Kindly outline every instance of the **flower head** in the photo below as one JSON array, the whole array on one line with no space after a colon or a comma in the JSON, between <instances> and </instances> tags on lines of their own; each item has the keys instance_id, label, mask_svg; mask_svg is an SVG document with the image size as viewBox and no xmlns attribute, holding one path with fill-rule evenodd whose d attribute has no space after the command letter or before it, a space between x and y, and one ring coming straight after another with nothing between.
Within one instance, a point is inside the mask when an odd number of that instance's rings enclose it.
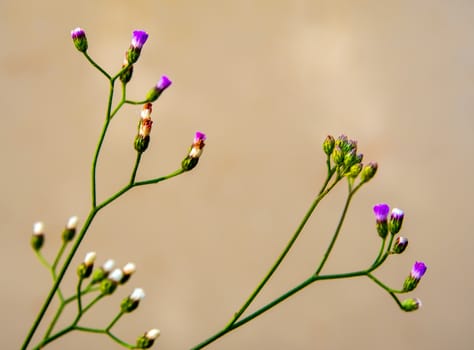
<instances>
[{"instance_id":1,"label":"flower head","mask_svg":"<svg viewBox=\"0 0 474 350\"><path fill-rule=\"evenodd\" d=\"M373 209L376 219L377 222L382 222L387 220L389 211L390 209L389 205L385 203L382 203L374 205Z\"/></svg>"},{"instance_id":2,"label":"flower head","mask_svg":"<svg viewBox=\"0 0 474 350\"><path fill-rule=\"evenodd\" d=\"M376 220L376 228L378 233L381 238L385 238L387 236L388 230L388 220L387 222L388 214L390 209L388 205L389 204L382 203L374 205L373 210Z\"/></svg>"},{"instance_id":3,"label":"flower head","mask_svg":"<svg viewBox=\"0 0 474 350\"><path fill-rule=\"evenodd\" d=\"M96 256L96 252L90 252L86 254L86 255L83 262L78 266L77 271L78 276L82 279L87 278L91 275Z\"/></svg>"},{"instance_id":4,"label":"flower head","mask_svg":"<svg viewBox=\"0 0 474 350\"><path fill-rule=\"evenodd\" d=\"M182 162L182 170L188 171L194 168L197 164L200 156L205 145L206 135L198 130L195 134L194 139L187 156Z\"/></svg>"},{"instance_id":5,"label":"flower head","mask_svg":"<svg viewBox=\"0 0 474 350\"><path fill-rule=\"evenodd\" d=\"M131 294L121 302L121 310L124 312L130 312L134 310L138 307L139 303L145 296L143 289L139 288L135 288Z\"/></svg>"},{"instance_id":6,"label":"flower head","mask_svg":"<svg viewBox=\"0 0 474 350\"><path fill-rule=\"evenodd\" d=\"M136 270L136 266L135 264L130 262L131 263L128 263L122 268L123 276L120 282L122 284L123 284L129 280L131 276Z\"/></svg>"},{"instance_id":7,"label":"flower head","mask_svg":"<svg viewBox=\"0 0 474 350\"><path fill-rule=\"evenodd\" d=\"M393 245L392 252L392 253L399 254L403 253L403 252L406 248L408 244L408 239L404 237L400 236L398 237L397 237Z\"/></svg>"},{"instance_id":8,"label":"flower head","mask_svg":"<svg viewBox=\"0 0 474 350\"><path fill-rule=\"evenodd\" d=\"M160 334L160 330L156 329L151 329L137 339L136 347L139 349L147 349L151 347L156 339L158 338Z\"/></svg>"},{"instance_id":9,"label":"flower head","mask_svg":"<svg viewBox=\"0 0 474 350\"><path fill-rule=\"evenodd\" d=\"M78 217L76 216L72 216L74 217L70 217L63 232L63 233L62 237L64 242L68 242L72 240L76 234L76 230L78 221Z\"/></svg>"},{"instance_id":10,"label":"flower head","mask_svg":"<svg viewBox=\"0 0 474 350\"><path fill-rule=\"evenodd\" d=\"M143 45L144 45L148 38L148 33L142 30L135 30L132 35L131 46L132 47L136 49L142 49Z\"/></svg>"},{"instance_id":11,"label":"flower head","mask_svg":"<svg viewBox=\"0 0 474 350\"><path fill-rule=\"evenodd\" d=\"M147 93L146 100L150 102L154 102L155 101L159 98L163 91L167 89L172 83L172 82L167 76L163 75L153 88Z\"/></svg>"},{"instance_id":12,"label":"flower head","mask_svg":"<svg viewBox=\"0 0 474 350\"><path fill-rule=\"evenodd\" d=\"M403 310L408 312L417 310L422 307L422 303L420 299L416 298L409 298L411 299L406 299L400 303Z\"/></svg>"},{"instance_id":13,"label":"flower head","mask_svg":"<svg viewBox=\"0 0 474 350\"><path fill-rule=\"evenodd\" d=\"M145 31L139 30L134 30L132 36L131 44L130 46L126 53L126 57L129 64L131 65L135 63L138 59L140 55L142 49L148 37L148 35Z\"/></svg>"},{"instance_id":14,"label":"flower head","mask_svg":"<svg viewBox=\"0 0 474 350\"><path fill-rule=\"evenodd\" d=\"M44 226L43 222L36 222L33 226L33 234L31 238L31 244L32 248L36 251L39 251L42 247L44 243Z\"/></svg>"},{"instance_id":15,"label":"flower head","mask_svg":"<svg viewBox=\"0 0 474 350\"><path fill-rule=\"evenodd\" d=\"M406 279L403 286L403 291L406 292L414 290L417 286L422 277L425 273L427 269L427 267L425 263L421 261L416 261L413 266L411 270L410 274Z\"/></svg>"},{"instance_id":16,"label":"flower head","mask_svg":"<svg viewBox=\"0 0 474 350\"><path fill-rule=\"evenodd\" d=\"M415 279L420 280L421 278L425 273L427 269L427 267L424 262L420 261L416 261L413 266L411 272L411 277Z\"/></svg>"},{"instance_id":17,"label":"flower head","mask_svg":"<svg viewBox=\"0 0 474 350\"><path fill-rule=\"evenodd\" d=\"M373 178L376 173L378 168L378 164L375 162L369 162L368 164L364 166L361 172L361 178L360 176L361 183L363 183L367 182Z\"/></svg>"},{"instance_id":18,"label":"flower head","mask_svg":"<svg viewBox=\"0 0 474 350\"><path fill-rule=\"evenodd\" d=\"M73 40L73 42L76 48L81 52L86 52L88 48L88 44L85 32L83 29L78 27L78 28L73 29L71 32L71 36Z\"/></svg>"},{"instance_id":19,"label":"flower head","mask_svg":"<svg viewBox=\"0 0 474 350\"><path fill-rule=\"evenodd\" d=\"M402 224L404 216L404 214L403 210L397 208L393 208L395 209L392 209L389 226L389 230L392 234L396 234L400 231Z\"/></svg>"}]
</instances>

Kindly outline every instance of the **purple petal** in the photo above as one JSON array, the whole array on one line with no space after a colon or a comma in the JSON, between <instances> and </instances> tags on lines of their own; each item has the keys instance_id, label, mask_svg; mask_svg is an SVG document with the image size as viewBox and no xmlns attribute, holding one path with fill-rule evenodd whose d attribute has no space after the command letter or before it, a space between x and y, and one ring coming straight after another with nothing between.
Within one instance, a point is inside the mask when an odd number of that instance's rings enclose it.
<instances>
[{"instance_id":1,"label":"purple petal","mask_svg":"<svg viewBox=\"0 0 474 350\"><path fill-rule=\"evenodd\" d=\"M387 203L381 203L379 204L374 205L373 210L376 217L376 220L380 222L387 220L388 214L390 209Z\"/></svg>"},{"instance_id":2,"label":"purple petal","mask_svg":"<svg viewBox=\"0 0 474 350\"><path fill-rule=\"evenodd\" d=\"M172 82L167 76L163 75L160 79L156 85L156 88L159 90L164 90L169 87L172 83Z\"/></svg>"},{"instance_id":3,"label":"purple petal","mask_svg":"<svg viewBox=\"0 0 474 350\"><path fill-rule=\"evenodd\" d=\"M78 27L71 31L71 35L72 39L76 39L80 37L85 37L85 31L81 28Z\"/></svg>"},{"instance_id":4,"label":"purple petal","mask_svg":"<svg viewBox=\"0 0 474 350\"><path fill-rule=\"evenodd\" d=\"M137 31L133 31L132 39L131 44L134 48L141 49L145 43L148 37L148 35L145 31L139 30L135 30Z\"/></svg>"},{"instance_id":5,"label":"purple petal","mask_svg":"<svg viewBox=\"0 0 474 350\"><path fill-rule=\"evenodd\" d=\"M427 269L427 267L424 262L420 261L416 261L412 268L411 275L414 278L418 280L424 275Z\"/></svg>"},{"instance_id":6,"label":"purple petal","mask_svg":"<svg viewBox=\"0 0 474 350\"><path fill-rule=\"evenodd\" d=\"M206 139L206 135L203 133L199 131L198 130L195 134L195 141L205 141Z\"/></svg>"}]
</instances>

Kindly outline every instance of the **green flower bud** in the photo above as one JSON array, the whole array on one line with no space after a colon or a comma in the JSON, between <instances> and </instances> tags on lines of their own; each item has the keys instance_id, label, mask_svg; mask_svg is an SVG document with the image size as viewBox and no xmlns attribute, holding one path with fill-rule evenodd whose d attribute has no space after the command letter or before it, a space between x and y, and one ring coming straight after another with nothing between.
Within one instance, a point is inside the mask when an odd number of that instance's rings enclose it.
<instances>
[{"instance_id":1,"label":"green flower bud","mask_svg":"<svg viewBox=\"0 0 474 350\"><path fill-rule=\"evenodd\" d=\"M377 171L378 166L377 163L374 162L370 162L370 163L363 167L363 168L360 175L361 183L363 183L367 182L373 178Z\"/></svg>"},{"instance_id":2,"label":"green flower bud","mask_svg":"<svg viewBox=\"0 0 474 350\"><path fill-rule=\"evenodd\" d=\"M335 145L335 140L333 136L329 135L328 135L324 141L323 144L323 149L325 154L329 156L331 155L334 149Z\"/></svg>"},{"instance_id":3,"label":"green flower bud","mask_svg":"<svg viewBox=\"0 0 474 350\"><path fill-rule=\"evenodd\" d=\"M417 298L409 298L411 299L406 299L400 303L403 310L409 312L417 310L422 306L421 300Z\"/></svg>"},{"instance_id":4,"label":"green flower bud","mask_svg":"<svg viewBox=\"0 0 474 350\"><path fill-rule=\"evenodd\" d=\"M341 148L336 144L336 145L332 153L333 160L336 165L342 165L344 161L344 154Z\"/></svg>"}]
</instances>

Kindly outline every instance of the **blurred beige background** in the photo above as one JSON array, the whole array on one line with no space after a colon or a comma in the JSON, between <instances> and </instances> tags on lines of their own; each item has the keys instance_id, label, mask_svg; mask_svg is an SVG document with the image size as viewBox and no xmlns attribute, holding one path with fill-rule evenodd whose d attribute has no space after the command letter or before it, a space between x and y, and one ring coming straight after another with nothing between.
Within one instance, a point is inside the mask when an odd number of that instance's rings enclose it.
<instances>
[{"instance_id":1,"label":"blurred beige background","mask_svg":"<svg viewBox=\"0 0 474 350\"><path fill-rule=\"evenodd\" d=\"M87 30L90 54L110 72L119 69L133 29L144 29L150 34L129 88L129 98L140 99L163 73L175 82L155 106L151 147L145 155L137 178L146 179L174 171L185 154L196 129L209 134L202 160L194 171L154 187L136 189L103 211L95 220L73 265L77 265L87 251L96 250L99 264L112 257L121 265L133 260L139 268L132 280L87 317L91 325L102 326L114 315L122 298L135 287L143 287L147 295L139 309L119 322L114 332L129 341L153 326L162 330L157 349L188 349L221 328L249 294L291 236L324 178L324 160L320 144L326 135L344 133L357 140L366 160L379 162L378 176L357 195L340 239L327 265L326 273L366 268L376 253L379 244L370 207L382 200L407 211L402 233L411 240L407 252L390 260L376 275L394 287L400 286L415 260L425 260L429 272L412 295L422 298L424 309L410 314L401 312L389 296L366 278L315 284L249 324L211 345L208 349L471 349L474 343L472 249L474 241L471 225L474 89L474 1L82 1L0 1L2 127L0 133L2 162L0 203L2 243L1 333L3 349L18 349L50 286L49 276L32 255L29 243L33 221L44 220L48 236L44 254L52 256L58 248L60 231L70 215L79 215L82 223L89 210L89 168L105 109L107 82L75 51L68 33L78 25ZM343 204L345 185L332 194L311 221L285 264L255 303L261 305L297 284L313 270L327 244ZM134 157L132 143L140 108L127 106L113 122L99 165L99 195L104 199L128 180ZM117 349L108 338L87 334L73 334L51 345L51 349ZM64 290L70 291L74 284L75 272L71 271Z\"/></svg>"}]
</instances>

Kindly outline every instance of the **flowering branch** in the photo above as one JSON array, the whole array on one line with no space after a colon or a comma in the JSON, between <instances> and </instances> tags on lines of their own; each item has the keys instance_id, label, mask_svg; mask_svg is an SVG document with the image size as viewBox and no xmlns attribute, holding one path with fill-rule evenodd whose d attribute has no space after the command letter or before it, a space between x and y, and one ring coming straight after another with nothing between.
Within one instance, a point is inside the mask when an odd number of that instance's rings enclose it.
<instances>
[{"instance_id":1,"label":"flowering branch","mask_svg":"<svg viewBox=\"0 0 474 350\"><path fill-rule=\"evenodd\" d=\"M177 169L163 176L137 181L137 175L142 158L150 143L153 123L152 116L153 104L172 83L168 76L162 76L141 101L127 100L127 84L132 79L134 66L138 60L149 34L140 30L133 31L131 42L119 71L113 75L107 72L89 56L87 38L83 29L77 28L70 32L74 45L82 53L89 63L107 79L109 88L105 118L92 159L91 172L91 205L89 213L82 227L76 235L78 220L75 216L70 218L62 234L62 244L51 264L41 252L45 239L44 226L41 222L34 224L31 245L41 264L51 273L53 284L22 345L21 350L27 349L54 297L58 297L59 305L42 338L33 348L38 350L61 337L73 331L104 334L121 346L130 349L146 349L151 347L160 334L159 329L152 329L139 336L132 345L112 333L112 329L126 314L136 310L146 293L140 288L135 288L121 303L117 313L104 328L92 328L80 324L83 316L97 304L127 282L136 269L134 263L128 263L122 268L115 268L115 262L109 258L102 266L95 268L96 252L89 252L77 269L77 284L73 295L66 297L61 287L61 283L94 219L101 210L135 187L156 184L196 168L205 146L206 134L197 131L186 155ZM392 209L385 203L376 204L373 208L375 219L375 229L380 239L380 247L371 265L365 269L333 274L321 274L341 234L343 225L353 198L358 191L375 176L378 168L377 163L371 162L363 164L363 155L358 152L357 141L348 139L344 134L336 139L329 135L324 141L322 147L326 157L327 174L322 186L286 245L257 286L221 330L191 348L201 349L266 312L310 285L318 281L366 277L388 293L403 311L413 311L421 308L421 301L415 297L400 301L397 295L411 292L416 288L428 268L423 261L416 261L400 289L393 289L373 274L388 258L404 252L409 240L399 235L404 217L404 212L397 208ZM246 311L277 271L292 248L321 201L345 178L347 182L347 194L342 211L328 246L314 272L281 295L246 315ZM109 125L125 104L142 106L133 145L137 153L128 182L107 199L99 200L97 196L97 166ZM65 308L75 303L77 311L70 323L61 329L55 330ZM118 79L121 83L121 98L114 104L115 84Z\"/></svg>"}]
</instances>

